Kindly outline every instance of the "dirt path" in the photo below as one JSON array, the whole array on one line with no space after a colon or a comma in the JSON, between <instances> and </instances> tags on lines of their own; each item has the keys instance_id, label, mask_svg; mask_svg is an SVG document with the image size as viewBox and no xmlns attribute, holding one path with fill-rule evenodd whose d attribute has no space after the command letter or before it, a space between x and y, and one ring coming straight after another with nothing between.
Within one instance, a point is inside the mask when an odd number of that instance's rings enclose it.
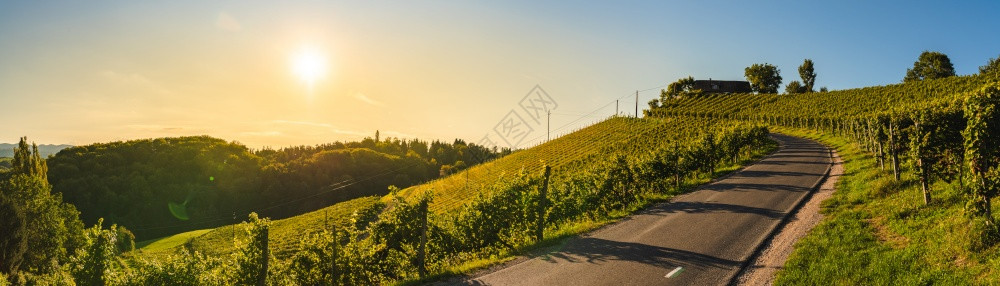
<instances>
[{"instance_id":1,"label":"dirt path","mask_svg":"<svg viewBox=\"0 0 1000 286\"><path fill-rule=\"evenodd\" d=\"M782 228L772 239L752 264L747 267L745 272L741 274L738 280L738 285L773 285L776 272L781 269L794 249L794 244L805 235L822 220L823 215L819 213L821 203L832 195L835 190L835 184L843 173L843 160L834 152L834 164L830 171L829 177L793 217Z\"/></svg>"}]
</instances>

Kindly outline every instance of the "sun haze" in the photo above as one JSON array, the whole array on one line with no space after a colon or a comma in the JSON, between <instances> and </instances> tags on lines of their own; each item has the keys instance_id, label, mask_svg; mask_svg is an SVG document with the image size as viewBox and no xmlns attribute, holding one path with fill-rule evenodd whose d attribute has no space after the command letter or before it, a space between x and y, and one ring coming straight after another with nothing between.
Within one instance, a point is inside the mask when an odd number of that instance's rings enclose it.
<instances>
[{"instance_id":1,"label":"sun haze","mask_svg":"<svg viewBox=\"0 0 1000 286\"><path fill-rule=\"evenodd\" d=\"M970 74L1000 50L1000 37L988 37L1000 26L999 1L963 1L946 5L925 1L852 3L803 1L788 3L673 1L584 2L542 1L292 1L249 3L150 1L93 1L52 4L33 0L0 3L0 143L13 143L22 135L41 144L83 144L143 138L203 135L238 141L254 148L320 144L340 140L359 140L380 130L381 136L478 142L512 112L523 112L520 102L539 85L559 107L549 118L524 118L534 129L522 146L546 139L544 122L550 120L553 137L619 112L633 114L659 95L660 87L688 75L698 79L744 80L744 67L765 62L778 66L788 82L796 77L795 69L806 57L816 62L817 85L837 89L897 83L922 50L935 50L949 55L958 74ZM922 19L937 19L931 26Z\"/></svg>"},{"instance_id":2,"label":"sun haze","mask_svg":"<svg viewBox=\"0 0 1000 286\"><path fill-rule=\"evenodd\" d=\"M327 56L314 47L306 46L299 49L292 57L292 69L295 75L311 89L312 89L316 81L324 78L327 74L328 64Z\"/></svg>"}]
</instances>

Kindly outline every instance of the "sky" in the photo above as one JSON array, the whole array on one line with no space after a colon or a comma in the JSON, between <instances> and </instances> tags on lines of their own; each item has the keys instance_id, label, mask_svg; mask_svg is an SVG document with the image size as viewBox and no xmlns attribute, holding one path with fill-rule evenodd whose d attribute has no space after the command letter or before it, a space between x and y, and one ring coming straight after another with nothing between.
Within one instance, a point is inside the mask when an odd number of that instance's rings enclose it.
<instances>
[{"instance_id":1,"label":"sky","mask_svg":"<svg viewBox=\"0 0 1000 286\"><path fill-rule=\"evenodd\" d=\"M636 91L640 110L670 82L689 75L699 79L744 80L742 69L757 62L778 65L785 83L798 79L797 68L806 57L815 61L816 86L833 90L899 83L922 50L947 53L959 74L973 74L991 58L999 57L1000 1L579 1L438 1L3 1L0 10L0 142L16 142L22 135L39 144L83 144L146 138L205 135L242 143L252 148L310 145L375 136L440 140L458 139L501 146L524 147L543 141L548 127L554 137L614 115L617 101L619 113L635 113ZM304 50L317 55L305 60L319 69L312 79L303 78L294 65ZM522 107L532 105L551 110L550 118Z\"/></svg>"}]
</instances>

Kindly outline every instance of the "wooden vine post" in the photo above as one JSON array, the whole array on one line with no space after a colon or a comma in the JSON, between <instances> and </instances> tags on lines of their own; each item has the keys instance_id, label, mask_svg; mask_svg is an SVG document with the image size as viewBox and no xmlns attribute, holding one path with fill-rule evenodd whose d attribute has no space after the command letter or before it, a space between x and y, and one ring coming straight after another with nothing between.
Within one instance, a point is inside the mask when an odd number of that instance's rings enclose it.
<instances>
[{"instance_id":1,"label":"wooden vine post","mask_svg":"<svg viewBox=\"0 0 1000 286\"><path fill-rule=\"evenodd\" d=\"M545 215L547 207L548 207L547 192L548 185L551 172L551 168L549 165L545 165L544 169L543 178L543 183L541 188L539 191L539 199L536 211L536 218L535 235L536 241L542 241L543 239L545 224Z\"/></svg>"}]
</instances>

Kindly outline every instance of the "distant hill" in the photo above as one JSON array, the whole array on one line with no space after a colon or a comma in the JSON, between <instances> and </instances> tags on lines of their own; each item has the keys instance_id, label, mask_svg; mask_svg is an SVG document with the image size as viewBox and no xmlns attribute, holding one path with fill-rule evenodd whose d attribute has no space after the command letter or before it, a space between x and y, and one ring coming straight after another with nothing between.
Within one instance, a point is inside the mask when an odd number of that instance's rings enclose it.
<instances>
[{"instance_id":1,"label":"distant hill","mask_svg":"<svg viewBox=\"0 0 1000 286\"><path fill-rule=\"evenodd\" d=\"M38 145L39 151L42 157L47 157L56 154L61 150L74 146L63 144L59 145L51 144L41 144L43 145ZM11 143L0 143L0 157L13 157L13 151L17 144L17 143L9 144Z\"/></svg>"}]
</instances>

